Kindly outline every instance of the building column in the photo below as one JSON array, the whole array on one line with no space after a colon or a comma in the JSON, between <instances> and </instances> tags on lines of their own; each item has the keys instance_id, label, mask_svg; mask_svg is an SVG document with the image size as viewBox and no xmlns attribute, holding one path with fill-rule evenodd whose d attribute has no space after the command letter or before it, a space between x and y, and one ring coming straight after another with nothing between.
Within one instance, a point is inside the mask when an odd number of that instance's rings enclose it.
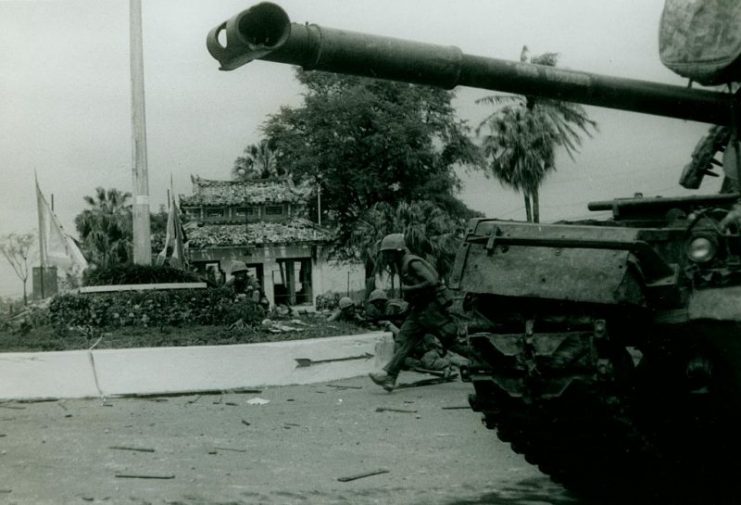
<instances>
[{"instance_id":1,"label":"building column","mask_svg":"<svg viewBox=\"0 0 741 505\"><path fill-rule=\"evenodd\" d=\"M325 292L323 281L324 253L321 245L316 245L314 251L315 253L311 255L312 261L311 269L313 296L312 305L316 305L316 297Z\"/></svg>"},{"instance_id":2,"label":"building column","mask_svg":"<svg viewBox=\"0 0 741 505\"><path fill-rule=\"evenodd\" d=\"M268 247L264 247L264 259L263 263L264 285L264 289L265 295L269 301L271 306L275 306L275 295L272 274L276 266L275 258L271 255Z\"/></svg>"}]
</instances>

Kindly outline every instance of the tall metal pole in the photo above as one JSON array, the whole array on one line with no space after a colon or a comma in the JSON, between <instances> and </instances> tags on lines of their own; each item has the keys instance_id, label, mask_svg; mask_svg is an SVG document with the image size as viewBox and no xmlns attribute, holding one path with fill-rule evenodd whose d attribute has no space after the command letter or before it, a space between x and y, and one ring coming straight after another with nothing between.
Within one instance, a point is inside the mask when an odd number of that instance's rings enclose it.
<instances>
[{"instance_id":1,"label":"tall metal pole","mask_svg":"<svg viewBox=\"0 0 741 505\"><path fill-rule=\"evenodd\" d=\"M44 218L44 210L42 203L43 194L42 196L38 183L36 178L37 207L39 235L40 269L40 282L39 286L40 290L40 298L45 299L45 287L44 285L45 269L47 261L46 248L46 221ZM24 287L24 293L25 295L25 285ZM26 302L24 295L24 303Z\"/></svg>"},{"instance_id":2,"label":"tall metal pole","mask_svg":"<svg viewBox=\"0 0 741 505\"><path fill-rule=\"evenodd\" d=\"M130 0L130 64L132 99L133 190L134 199L133 210L133 258L135 264L151 265L150 214L146 140L145 105L143 66L143 44L142 29L141 0Z\"/></svg>"}]
</instances>

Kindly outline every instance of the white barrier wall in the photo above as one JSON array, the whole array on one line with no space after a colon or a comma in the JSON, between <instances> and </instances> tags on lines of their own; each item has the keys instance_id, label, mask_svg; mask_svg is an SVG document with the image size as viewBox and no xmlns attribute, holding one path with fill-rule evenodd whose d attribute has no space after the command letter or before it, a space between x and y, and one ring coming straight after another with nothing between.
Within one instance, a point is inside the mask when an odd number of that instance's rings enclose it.
<instances>
[{"instance_id":1,"label":"white barrier wall","mask_svg":"<svg viewBox=\"0 0 741 505\"><path fill-rule=\"evenodd\" d=\"M129 395L166 394L246 388L274 385L304 384L342 379L362 375L379 368L389 360L393 351L393 342L389 333L376 332L361 335L269 343L220 346L179 347L30 353L0 353L0 399L42 399ZM296 358L306 358L313 361L360 356L371 354L371 358L315 363L307 367L297 367Z\"/></svg>"}]
</instances>

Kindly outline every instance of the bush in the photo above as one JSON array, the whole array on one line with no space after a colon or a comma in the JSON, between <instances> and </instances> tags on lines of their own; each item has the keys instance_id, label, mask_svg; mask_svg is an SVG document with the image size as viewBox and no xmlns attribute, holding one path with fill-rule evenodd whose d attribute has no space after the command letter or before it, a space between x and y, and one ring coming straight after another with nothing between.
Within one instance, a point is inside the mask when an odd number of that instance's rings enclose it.
<instances>
[{"instance_id":1,"label":"bush","mask_svg":"<svg viewBox=\"0 0 741 505\"><path fill-rule=\"evenodd\" d=\"M212 289L145 291L131 291L111 293L65 294L55 297L49 306L51 323L57 333L64 334L70 327L89 326L100 328L135 327L151 327L193 325L221 325L233 323L241 319L246 325L252 325L261 321L264 316L263 308L249 300L235 301L233 293L229 288Z\"/></svg>"},{"instance_id":2,"label":"bush","mask_svg":"<svg viewBox=\"0 0 741 505\"><path fill-rule=\"evenodd\" d=\"M196 282L203 281L197 274L190 272L166 266L151 266L145 265L125 264L107 268L87 269L83 276L83 286L135 284L162 283L185 282Z\"/></svg>"}]
</instances>

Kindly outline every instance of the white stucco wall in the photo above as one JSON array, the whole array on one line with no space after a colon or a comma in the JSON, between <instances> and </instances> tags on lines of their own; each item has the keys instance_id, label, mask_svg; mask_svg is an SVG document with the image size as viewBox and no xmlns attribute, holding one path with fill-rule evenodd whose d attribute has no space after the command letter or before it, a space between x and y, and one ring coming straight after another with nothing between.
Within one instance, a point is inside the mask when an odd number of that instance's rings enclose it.
<instances>
[{"instance_id":1,"label":"white stucco wall","mask_svg":"<svg viewBox=\"0 0 741 505\"><path fill-rule=\"evenodd\" d=\"M344 294L348 291L348 284L350 292L361 290L365 288L365 274L363 264L347 264L330 261L319 262L315 271L315 295L326 293L330 291L337 293Z\"/></svg>"}]
</instances>

